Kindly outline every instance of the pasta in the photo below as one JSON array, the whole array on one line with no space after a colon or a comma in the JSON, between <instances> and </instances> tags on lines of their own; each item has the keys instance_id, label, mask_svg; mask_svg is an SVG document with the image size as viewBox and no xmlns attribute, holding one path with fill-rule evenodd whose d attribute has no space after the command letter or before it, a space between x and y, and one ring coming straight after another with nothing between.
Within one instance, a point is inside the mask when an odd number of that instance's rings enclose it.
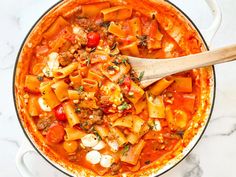
<instances>
[{"instance_id":1,"label":"pasta","mask_svg":"<svg viewBox=\"0 0 236 177\"><path fill-rule=\"evenodd\" d=\"M110 3L108 2L100 2L102 3L91 4L83 5L82 8L82 15L87 17L91 17L99 14L102 9L105 9L110 7Z\"/></svg>"},{"instance_id":2,"label":"pasta","mask_svg":"<svg viewBox=\"0 0 236 177\"><path fill-rule=\"evenodd\" d=\"M104 78L103 76L91 70L89 70L88 75L88 79L95 80L99 83L101 83Z\"/></svg>"},{"instance_id":3,"label":"pasta","mask_svg":"<svg viewBox=\"0 0 236 177\"><path fill-rule=\"evenodd\" d=\"M139 56L139 50L136 42L134 42L130 44L119 48L121 50L122 54L126 55Z\"/></svg>"},{"instance_id":4,"label":"pasta","mask_svg":"<svg viewBox=\"0 0 236 177\"><path fill-rule=\"evenodd\" d=\"M62 80L60 81L59 81L55 83L52 85L51 86L54 91L55 95L57 96L58 100L62 102L63 101L67 99L68 99L68 91L67 91L69 86Z\"/></svg>"},{"instance_id":5,"label":"pasta","mask_svg":"<svg viewBox=\"0 0 236 177\"><path fill-rule=\"evenodd\" d=\"M86 133L78 129L71 127L73 128L65 128L66 135L65 136L65 140L68 141L76 140L80 139L86 135Z\"/></svg>"},{"instance_id":6,"label":"pasta","mask_svg":"<svg viewBox=\"0 0 236 177\"><path fill-rule=\"evenodd\" d=\"M126 36L125 32L122 30L121 26L118 25L113 22L111 22L111 24L109 26L108 31L113 34L119 37L121 37L121 38Z\"/></svg>"},{"instance_id":7,"label":"pasta","mask_svg":"<svg viewBox=\"0 0 236 177\"><path fill-rule=\"evenodd\" d=\"M165 108L163 100L164 99L160 96L154 97L150 95L147 92L146 95L148 104L146 105L148 105L148 109L149 115L151 118L165 118Z\"/></svg>"},{"instance_id":8,"label":"pasta","mask_svg":"<svg viewBox=\"0 0 236 177\"><path fill-rule=\"evenodd\" d=\"M60 32L61 29L68 25L70 24L63 18L63 17L59 16L52 25L48 28L46 32L44 32L43 36L48 39L49 38L53 37L53 36L59 32Z\"/></svg>"},{"instance_id":9,"label":"pasta","mask_svg":"<svg viewBox=\"0 0 236 177\"><path fill-rule=\"evenodd\" d=\"M133 124L133 120L132 115L129 115L121 118L119 118L114 122L113 126L120 126L130 128L132 128Z\"/></svg>"},{"instance_id":10,"label":"pasta","mask_svg":"<svg viewBox=\"0 0 236 177\"><path fill-rule=\"evenodd\" d=\"M176 91L181 92L188 92L186 93L192 92L192 78L190 77L174 77L175 83L174 81L173 87Z\"/></svg>"},{"instance_id":11,"label":"pasta","mask_svg":"<svg viewBox=\"0 0 236 177\"><path fill-rule=\"evenodd\" d=\"M198 72L187 71L163 78L145 89L141 87L140 82L142 75L138 76L133 70L126 55L136 56L143 58L166 58L180 56L190 53L199 53L202 46L197 43L195 47L187 50L183 48L184 40L189 40L189 44L193 44L195 40L192 32L181 38L180 42L176 41L177 36L171 38L171 29L181 24L174 15L168 15L175 23L171 23L162 15L169 10L160 8L157 15L147 12L146 6L132 8L127 1L121 2L97 1L76 5L75 9L64 14L60 13L52 17L49 24L44 27L40 32L36 31L40 38L26 53L25 59L30 58L29 64L25 66L24 72L21 76L23 80L19 89L20 97L25 105L27 114L34 124L45 146L64 161L78 169L87 168L94 171L94 176L108 176L128 174L140 176L137 171L145 169L147 164L164 164L176 155L176 149L185 147L188 141L186 134L194 123L200 101L202 91L199 84ZM139 6L141 1L135 1Z\"/></svg>"},{"instance_id":12,"label":"pasta","mask_svg":"<svg viewBox=\"0 0 236 177\"><path fill-rule=\"evenodd\" d=\"M75 108L74 110L73 106L69 103L66 104L65 103L63 107L68 121L68 122L71 128L72 127L75 125L80 123L80 120L76 113L75 112Z\"/></svg>"},{"instance_id":13,"label":"pasta","mask_svg":"<svg viewBox=\"0 0 236 177\"><path fill-rule=\"evenodd\" d=\"M95 80L86 78L81 80L81 84L83 87L85 91L92 92L96 92L98 89L98 82Z\"/></svg>"},{"instance_id":14,"label":"pasta","mask_svg":"<svg viewBox=\"0 0 236 177\"><path fill-rule=\"evenodd\" d=\"M113 7L106 9L102 10L101 12L103 15L104 21L121 20L122 20L126 19L130 17L132 13L132 8L125 6L115 6L117 7Z\"/></svg>"},{"instance_id":15,"label":"pasta","mask_svg":"<svg viewBox=\"0 0 236 177\"><path fill-rule=\"evenodd\" d=\"M73 62L75 63L72 63L65 67L60 69L58 69L53 73L54 77L60 79L60 78L64 78L70 74L78 67L78 63L77 62Z\"/></svg>"},{"instance_id":16,"label":"pasta","mask_svg":"<svg viewBox=\"0 0 236 177\"><path fill-rule=\"evenodd\" d=\"M40 88L39 88L43 99L44 99L48 106L52 109L59 105L60 103L60 102L57 97L53 90L52 91L51 84L53 83L49 82L45 82L40 84Z\"/></svg>"},{"instance_id":17,"label":"pasta","mask_svg":"<svg viewBox=\"0 0 236 177\"><path fill-rule=\"evenodd\" d=\"M164 78L157 82L152 86L151 86L149 90L151 94L157 96L159 95L168 87L174 82L174 79L171 77L166 77L168 78Z\"/></svg>"},{"instance_id":18,"label":"pasta","mask_svg":"<svg viewBox=\"0 0 236 177\"><path fill-rule=\"evenodd\" d=\"M27 75L25 81L25 89L26 89L31 92L37 92L35 93L39 92L40 81L37 79L37 76L29 75Z\"/></svg>"},{"instance_id":19,"label":"pasta","mask_svg":"<svg viewBox=\"0 0 236 177\"><path fill-rule=\"evenodd\" d=\"M72 84L74 88L77 89L81 86L81 80L82 78L80 74L78 73L71 73L69 76L70 81L71 79L71 86Z\"/></svg>"},{"instance_id":20,"label":"pasta","mask_svg":"<svg viewBox=\"0 0 236 177\"><path fill-rule=\"evenodd\" d=\"M40 112L39 110L40 110L38 103L38 98L40 97L36 96L33 96L29 98L28 105L28 109L30 116L38 116Z\"/></svg>"}]
</instances>

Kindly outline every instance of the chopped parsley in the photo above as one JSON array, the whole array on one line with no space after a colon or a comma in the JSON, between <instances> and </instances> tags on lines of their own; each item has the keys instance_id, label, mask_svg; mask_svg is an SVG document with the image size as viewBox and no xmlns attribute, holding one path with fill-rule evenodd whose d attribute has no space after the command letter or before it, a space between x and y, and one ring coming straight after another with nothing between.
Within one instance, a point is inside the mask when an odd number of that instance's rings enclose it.
<instances>
[{"instance_id":1,"label":"chopped parsley","mask_svg":"<svg viewBox=\"0 0 236 177\"><path fill-rule=\"evenodd\" d=\"M43 81L43 77L41 76L37 76L37 78L40 82Z\"/></svg>"},{"instance_id":2,"label":"chopped parsley","mask_svg":"<svg viewBox=\"0 0 236 177\"><path fill-rule=\"evenodd\" d=\"M88 130L88 126L90 124L86 121L82 123L80 123L80 127L84 130L86 130L84 131Z\"/></svg>"},{"instance_id":3,"label":"chopped parsley","mask_svg":"<svg viewBox=\"0 0 236 177\"><path fill-rule=\"evenodd\" d=\"M120 62L116 60L115 60L111 62L117 66L121 63Z\"/></svg>"},{"instance_id":4,"label":"chopped parsley","mask_svg":"<svg viewBox=\"0 0 236 177\"><path fill-rule=\"evenodd\" d=\"M116 42L111 46L111 50L114 50L117 46L117 42Z\"/></svg>"},{"instance_id":5,"label":"chopped parsley","mask_svg":"<svg viewBox=\"0 0 236 177\"><path fill-rule=\"evenodd\" d=\"M81 86L76 90L79 92L83 92L84 91L84 87L82 86Z\"/></svg>"},{"instance_id":6,"label":"chopped parsley","mask_svg":"<svg viewBox=\"0 0 236 177\"><path fill-rule=\"evenodd\" d=\"M107 69L110 70L115 70L114 66L109 65Z\"/></svg>"},{"instance_id":7,"label":"chopped parsley","mask_svg":"<svg viewBox=\"0 0 236 177\"><path fill-rule=\"evenodd\" d=\"M75 113L81 113L81 109L79 108L75 108Z\"/></svg>"},{"instance_id":8,"label":"chopped parsley","mask_svg":"<svg viewBox=\"0 0 236 177\"><path fill-rule=\"evenodd\" d=\"M126 144L128 145L125 145L122 151L122 155L126 155L130 148L130 145Z\"/></svg>"},{"instance_id":9,"label":"chopped parsley","mask_svg":"<svg viewBox=\"0 0 236 177\"><path fill-rule=\"evenodd\" d=\"M120 85L123 84L123 83L125 79L125 75L123 75L118 81L119 86Z\"/></svg>"},{"instance_id":10,"label":"chopped parsley","mask_svg":"<svg viewBox=\"0 0 236 177\"><path fill-rule=\"evenodd\" d=\"M51 71L47 70L46 69L45 74L48 78L50 76L50 72Z\"/></svg>"},{"instance_id":11,"label":"chopped parsley","mask_svg":"<svg viewBox=\"0 0 236 177\"><path fill-rule=\"evenodd\" d=\"M128 58L122 58L122 59L121 63L125 65L126 65L126 64L128 60Z\"/></svg>"},{"instance_id":12,"label":"chopped parsley","mask_svg":"<svg viewBox=\"0 0 236 177\"><path fill-rule=\"evenodd\" d=\"M99 26L107 28L110 26L110 21L105 21L99 24L101 25Z\"/></svg>"},{"instance_id":13,"label":"chopped parsley","mask_svg":"<svg viewBox=\"0 0 236 177\"><path fill-rule=\"evenodd\" d=\"M124 110L129 108L129 104L126 102L123 103L123 104L118 107L118 109L123 111Z\"/></svg>"},{"instance_id":14,"label":"chopped parsley","mask_svg":"<svg viewBox=\"0 0 236 177\"><path fill-rule=\"evenodd\" d=\"M180 136L182 138L183 138L184 132L185 131L177 131L176 134Z\"/></svg>"},{"instance_id":15,"label":"chopped parsley","mask_svg":"<svg viewBox=\"0 0 236 177\"><path fill-rule=\"evenodd\" d=\"M86 65L89 66L91 62L91 60L89 56L88 56L86 61Z\"/></svg>"},{"instance_id":16,"label":"chopped parsley","mask_svg":"<svg viewBox=\"0 0 236 177\"><path fill-rule=\"evenodd\" d=\"M142 80L144 75L144 71L142 71L139 76L138 78L140 82Z\"/></svg>"},{"instance_id":17,"label":"chopped parsley","mask_svg":"<svg viewBox=\"0 0 236 177\"><path fill-rule=\"evenodd\" d=\"M102 140L101 136L99 135L97 131L94 131L94 133L98 138L99 141Z\"/></svg>"}]
</instances>

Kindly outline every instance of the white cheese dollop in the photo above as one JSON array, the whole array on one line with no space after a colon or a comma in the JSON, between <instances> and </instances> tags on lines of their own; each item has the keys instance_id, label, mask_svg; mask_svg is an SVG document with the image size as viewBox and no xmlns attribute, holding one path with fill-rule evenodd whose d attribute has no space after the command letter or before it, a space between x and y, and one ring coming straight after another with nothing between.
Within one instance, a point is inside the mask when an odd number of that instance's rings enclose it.
<instances>
[{"instance_id":1,"label":"white cheese dollop","mask_svg":"<svg viewBox=\"0 0 236 177\"><path fill-rule=\"evenodd\" d=\"M48 77L53 77L53 70L54 70L58 69L60 64L59 63L58 58L59 54L57 52L53 52L48 55L48 60L47 65L42 69L44 70L42 70L45 76Z\"/></svg>"},{"instance_id":2,"label":"white cheese dollop","mask_svg":"<svg viewBox=\"0 0 236 177\"><path fill-rule=\"evenodd\" d=\"M104 148L105 147L105 143L102 141L98 141L100 142L91 149L98 150L100 150Z\"/></svg>"},{"instance_id":3,"label":"white cheese dollop","mask_svg":"<svg viewBox=\"0 0 236 177\"><path fill-rule=\"evenodd\" d=\"M53 52L48 55L48 60L47 64L50 70L57 69L59 67L59 63L58 58L59 54L55 52Z\"/></svg>"},{"instance_id":4,"label":"white cheese dollop","mask_svg":"<svg viewBox=\"0 0 236 177\"><path fill-rule=\"evenodd\" d=\"M98 164L99 163L101 159L101 155L98 151L94 150L89 152L86 154L86 160L92 164Z\"/></svg>"},{"instance_id":5,"label":"white cheese dollop","mask_svg":"<svg viewBox=\"0 0 236 177\"><path fill-rule=\"evenodd\" d=\"M103 167L107 168L111 167L112 163L113 165L114 160L112 156L110 155L102 155L101 158L100 165Z\"/></svg>"},{"instance_id":6,"label":"white cheese dollop","mask_svg":"<svg viewBox=\"0 0 236 177\"><path fill-rule=\"evenodd\" d=\"M97 145L99 141L97 136L93 134L89 134L85 135L85 136L81 138L81 143L82 141L83 146L88 147L93 147Z\"/></svg>"},{"instance_id":7,"label":"white cheese dollop","mask_svg":"<svg viewBox=\"0 0 236 177\"><path fill-rule=\"evenodd\" d=\"M159 120L155 120L154 123L154 125L153 130L158 131L160 131L162 128Z\"/></svg>"},{"instance_id":8,"label":"white cheese dollop","mask_svg":"<svg viewBox=\"0 0 236 177\"><path fill-rule=\"evenodd\" d=\"M42 110L48 112L52 111L51 110L51 108L50 108L42 97L41 96L38 100L39 105Z\"/></svg>"},{"instance_id":9,"label":"white cheese dollop","mask_svg":"<svg viewBox=\"0 0 236 177\"><path fill-rule=\"evenodd\" d=\"M107 142L113 152L117 152L119 148L119 145L117 141L113 140L114 141L109 141Z\"/></svg>"}]
</instances>

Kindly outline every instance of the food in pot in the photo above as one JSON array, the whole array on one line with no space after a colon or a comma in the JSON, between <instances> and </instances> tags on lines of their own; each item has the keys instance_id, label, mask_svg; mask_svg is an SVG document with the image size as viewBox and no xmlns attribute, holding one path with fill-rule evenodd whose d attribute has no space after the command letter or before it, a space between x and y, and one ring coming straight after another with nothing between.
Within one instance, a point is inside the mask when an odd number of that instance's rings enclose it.
<instances>
[{"instance_id":1,"label":"food in pot","mask_svg":"<svg viewBox=\"0 0 236 177\"><path fill-rule=\"evenodd\" d=\"M185 147L194 134L185 137L185 133L194 123L193 118L200 104L201 91L198 70L189 71L164 78L147 88L143 89L139 82L142 78L143 73L138 76L133 72L126 55L150 58L166 58L182 56L187 54L201 52L201 46L196 38L194 33L186 31L187 45L182 44L178 39L178 31L174 36L169 28L160 20L161 14L148 15L130 5L118 4L107 2L97 2L81 5L74 11L68 15L59 15L41 35L38 43L30 49L30 62L24 74L22 95L30 118L36 126L36 131L40 132L47 146L62 159L71 164L92 170L99 175L115 175L123 173L134 173L149 166L154 162L168 160L176 156L176 149Z\"/></svg>"}]
</instances>

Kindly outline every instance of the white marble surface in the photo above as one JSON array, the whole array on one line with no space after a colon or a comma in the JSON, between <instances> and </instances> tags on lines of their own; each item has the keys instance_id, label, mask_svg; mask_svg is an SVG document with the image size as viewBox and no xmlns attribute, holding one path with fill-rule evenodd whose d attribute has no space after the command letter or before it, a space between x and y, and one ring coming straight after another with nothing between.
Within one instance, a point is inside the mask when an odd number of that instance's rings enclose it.
<instances>
[{"instance_id":1,"label":"white marble surface","mask_svg":"<svg viewBox=\"0 0 236 177\"><path fill-rule=\"evenodd\" d=\"M0 31L0 84L1 82L0 96L0 177L21 177L16 168L15 161L15 157L20 146L25 139L24 135L21 129L16 116L13 104L12 91L12 78L15 59L20 46L27 32L41 14L58 0L19 0L8 0L6 1L0 0L0 20L1 24ZM163 177L232 177L236 176L236 118L236 62L216 66L217 86L215 106L211 121L202 139L188 157L173 169L166 173ZM223 13L223 18L222 25L215 37L212 44L212 48L223 46L229 44L236 43L236 0L218 0ZM203 0L172 0L186 12L201 29L206 27L210 24L212 19L209 10ZM26 163L35 177L59 176L62 177L65 176L49 165L37 154L33 153L28 153L25 158Z\"/></svg>"}]
</instances>

